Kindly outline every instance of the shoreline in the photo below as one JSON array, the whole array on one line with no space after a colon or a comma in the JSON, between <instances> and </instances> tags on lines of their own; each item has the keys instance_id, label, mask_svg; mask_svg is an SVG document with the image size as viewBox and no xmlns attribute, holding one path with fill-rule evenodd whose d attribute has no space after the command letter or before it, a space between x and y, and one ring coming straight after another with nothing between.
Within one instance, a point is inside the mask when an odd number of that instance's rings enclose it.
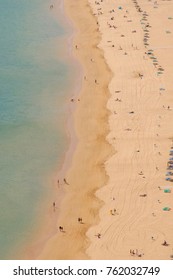
<instances>
[{"instance_id":1,"label":"shoreline","mask_svg":"<svg viewBox=\"0 0 173 280\"><path fill-rule=\"evenodd\" d=\"M61 185L63 185L63 179L65 175L67 170L70 168L73 154L77 143L77 138L75 132L73 121L75 108L73 103L71 105L70 99L78 96L81 87L82 73L78 70L82 67L73 55L73 48L72 44L75 31L72 23L68 17L64 18L65 12L63 0L61 0L61 3L54 3L53 17L57 18L57 14L60 15L60 22L68 29L73 33L65 34L62 39L65 42L67 50L64 55L66 60L70 60L72 65L75 69L75 73L79 72L78 76L76 75L76 80L77 81L73 82L72 90L68 89L69 95L66 100L66 104L64 106L66 110L66 117L64 121L66 125L65 132L68 144L67 145L67 149L64 153L62 157L61 161L59 165L55 167L53 171L48 178L49 183L51 186L51 192L49 197L45 197L43 202L38 208L39 215L41 211L40 208L42 208L45 216L42 223L38 224L38 226L33 229L34 235L29 241L27 245L23 244L18 248L18 252L13 252L11 258L18 259L37 259L37 257L43 249L48 240L52 238L57 232L57 228L56 223L59 216L59 210L63 199L65 195L65 191ZM53 210L51 202L56 201L57 211L51 211ZM61 181L60 182L60 189L57 184L57 180Z\"/></svg>"},{"instance_id":2,"label":"shoreline","mask_svg":"<svg viewBox=\"0 0 173 280\"><path fill-rule=\"evenodd\" d=\"M103 164L112 152L112 149L106 140L107 134L109 133L108 122L108 111L106 107L109 95L107 86L111 78L111 73L103 58L103 52L97 46L100 42L100 34L98 33L96 19L92 13L91 8L87 1L76 1L74 5L65 0L65 12L72 21L75 27L75 33L73 39L73 54L78 60L82 66L86 78L82 82L82 88L79 96L75 97L71 105L75 107L73 115L77 142L76 148L72 157L72 165L68 171L66 176L69 186L64 185L63 190L65 194L61 204L61 208L59 212L59 217L57 223L57 230L59 225L63 227L66 232L63 234L59 232L50 238L43 249L40 255L39 253L38 259L89 259L84 250L89 246L89 240L87 240L86 235L88 228L98 222L98 210L103 203L95 197L95 192L106 182L107 178L105 173ZM79 224L77 220L79 216L83 218L83 224ZM90 45L88 45L88 37L91 38ZM82 11L79 13L75 7ZM91 175L92 178L88 178L88 174ZM92 57L89 55L92 51ZM97 78L97 83L94 82ZM77 175L80 174L80 179ZM95 105L97 102L97 108ZM69 152L66 154L69 156Z\"/></svg>"}]
</instances>

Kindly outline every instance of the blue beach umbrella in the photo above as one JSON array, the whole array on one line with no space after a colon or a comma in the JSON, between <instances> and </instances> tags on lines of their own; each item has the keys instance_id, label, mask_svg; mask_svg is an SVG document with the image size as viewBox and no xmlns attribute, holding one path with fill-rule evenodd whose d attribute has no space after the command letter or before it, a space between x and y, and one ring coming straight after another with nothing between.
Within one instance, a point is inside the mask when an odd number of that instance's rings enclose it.
<instances>
[{"instance_id":1,"label":"blue beach umbrella","mask_svg":"<svg viewBox=\"0 0 173 280\"><path fill-rule=\"evenodd\" d=\"M164 180L171 182L173 182L173 179L171 178L167 178Z\"/></svg>"}]
</instances>

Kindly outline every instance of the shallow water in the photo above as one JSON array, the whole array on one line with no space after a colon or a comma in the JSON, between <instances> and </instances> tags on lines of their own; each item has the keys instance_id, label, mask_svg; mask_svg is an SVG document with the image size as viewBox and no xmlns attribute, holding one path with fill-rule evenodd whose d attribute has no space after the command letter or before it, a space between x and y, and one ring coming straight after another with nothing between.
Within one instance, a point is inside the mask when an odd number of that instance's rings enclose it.
<instances>
[{"instance_id":1,"label":"shallow water","mask_svg":"<svg viewBox=\"0 0 173 280\"><path fill-rule=\"evenodd\" d=\"M70 88L74 88L74 84L76 73L73 62L69 57L66 38L72 33L71 27L62 20L62 14L56 17L52 13L49 8L50 2L43 0L5 0L0 0L0 195L0 259L6 259L10 258L11 252L30 238L38 218L36 214L39 205L44 197L48 195L52 187L49 178L52 171L55 171L62 161L62 158L68 145L68 141L65 129L65 121L67 117L67 101L71 93Z\"/></svg>"}]
</instances>

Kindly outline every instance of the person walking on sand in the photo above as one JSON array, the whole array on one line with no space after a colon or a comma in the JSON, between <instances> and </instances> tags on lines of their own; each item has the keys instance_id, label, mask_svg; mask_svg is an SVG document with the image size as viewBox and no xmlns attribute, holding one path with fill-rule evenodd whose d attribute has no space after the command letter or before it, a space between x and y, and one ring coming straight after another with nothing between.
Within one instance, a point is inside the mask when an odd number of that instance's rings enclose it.
<instances>
[{"instance_id":1,"label":"person walking on sand","mask_svg":"<svg viewBox=\"0 0 173 280\"><path fill-rule=\"evenodd\" d=\"M64 183L67 185L69 185L69 184L65 178L64 179Z\"/></svg>"},{"instance_id":2,"label":"person walking on sand","mask_svg":"<svg viewBox=\"0 0 173 280\"><path fill-rule=\"evenodd\" d=\"M56 203L54 201L53 203L53 208L54 212L56 208Z\"/></svg>"},{"instance_id":3,"label":"person walking on sand","mask_svg":"<svg viewBox=\"0 0 173 280\"><path fill-rule=\"evenodd\" d=\"M82 224L82 218L80 216L78 219L78 222Z\"/></svg>"},{"instance_id":4,"label":"person walking on sand","mask_svg":"<svg viewBox=\"0 0 173 280\"><path fill-rule=\"evenodd\" d=\"M61 232L65 231L64 230L62 226L59 226L59 231Z\"/></svg>"}]
</instances>

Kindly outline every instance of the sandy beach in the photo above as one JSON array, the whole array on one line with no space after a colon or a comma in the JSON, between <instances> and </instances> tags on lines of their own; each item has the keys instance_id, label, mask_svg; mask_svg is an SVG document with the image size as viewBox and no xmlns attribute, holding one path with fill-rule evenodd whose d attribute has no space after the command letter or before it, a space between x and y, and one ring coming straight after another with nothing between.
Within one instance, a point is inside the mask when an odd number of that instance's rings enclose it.
<instances>
[{"instance_id":1,"label":"sandy beach","mask_svg":"<svg viewBox=\"0 0 173 280\"><path fill-rule=\"evenodd\" d=\"M173 134L172 130L173 106L172 90L173 54L173 5L172 1L133 1L93 0L73 1L65 0L65 6L67 14L74 24L77 31L73 43L74 55L81 63L83 67L83 80L80 95L70 101L76 106L74 115L75 129L78 140L77 147L74 152L72 164L66 175L67 184L63 186L65 194L61 207L57 224L57 234L51 238L38 258L45 259L171 259L173 254L173 191L172 187L173 171ZM63 226L62 233L58 227ZM82 217L82 223L77 220Z\"/></svg>"}]
</instances>

